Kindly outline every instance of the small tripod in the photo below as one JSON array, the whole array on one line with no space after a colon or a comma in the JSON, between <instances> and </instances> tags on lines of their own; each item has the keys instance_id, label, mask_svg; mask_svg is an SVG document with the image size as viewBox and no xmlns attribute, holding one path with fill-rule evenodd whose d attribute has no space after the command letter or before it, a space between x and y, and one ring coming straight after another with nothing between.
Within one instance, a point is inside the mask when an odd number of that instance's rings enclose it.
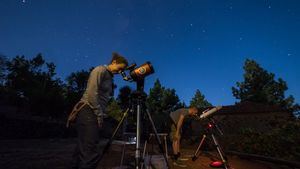
<instances>
[{"instance_id":1,"label":"small tripod","mask_svg":"<svg viewBox=\"0 0 300 169\"><path fill-rule=\"evenodd\" d=\"M216 129L220 134L221 135L223 135L223 133L212 117L210 117L207 126L205 134L203 134L203 136L199 145L192 159L194 162L199 157L200 153L199 154L200 149L202 146L204 142L207 137L207 136L211 136L211 138L213 141L213 143L217 150L218 154L222 161L222 167L226 169L229 169L229 166L226 155L225 154L217 140L214 134L214 130Z\"/></svg>"},{"instance_id":2,"label":"small tripod","mask_svg":"<svg viewBox=\"0 0 300 169\"><path fill-rule=\"evenodd\" d=\"M144 160L141 156L141 122L142 112L146 96L146 95L144 91L144 79L141 79L137 81L137 89L133 94L133 96L136 100L136 107L135 105L136 113L136 141L135 160L135 168L138 169L143 168ZM155 126L150 113L147 109L146 113L147 117L150 122L151 125L161 152L162 153L168 168L170 168L168 162L167 156L165 155L163 147ZM112 141L128 114L129 109L127 109L124 113L121 120L120 121L113 133L113 134L108 142L104 148L101 156L99 161L101 161L101 160L111 145Z\"/></svg>"}]
</instances>

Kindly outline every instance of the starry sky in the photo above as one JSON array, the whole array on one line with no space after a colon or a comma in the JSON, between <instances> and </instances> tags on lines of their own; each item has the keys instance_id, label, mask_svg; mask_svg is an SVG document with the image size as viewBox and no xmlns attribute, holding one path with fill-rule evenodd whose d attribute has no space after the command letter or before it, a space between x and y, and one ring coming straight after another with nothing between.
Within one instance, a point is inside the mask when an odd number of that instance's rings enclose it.
<instances>
[{"instance_id":1,"label":"starry sky","mask_svg":"<svg viewBox=\"0 0 300 169\"><path fill-rule=\"evenodd\" d=\"M300 13L300 1L295 0L144 0L0 0L0 53L10 58L20 55L24 55L28 58L32 58L38 53L42 53L46 61L55 63L57 67L57 77L64 79L72 72L108 63L112 52L116 51L127 57L130 63L134 62L140 65L147 61L151 62L155 69L155 74L147 77L145 89L149 93L149 88L153 86L155 79L159 78L163 86L175 89L180 99L188 104L197 88L205 95L208 101L215 105L227 105L234 104L237 100L232 96L231 87L243 79L243 65L246 58L254 59L264 68L285 80L289 88L286 94L293 95L298 103L300 102ZM123 81L120 76L116 76L115 81L119 87L126 85L135 86L134 84Z\"/></svg>"}]
</instances>

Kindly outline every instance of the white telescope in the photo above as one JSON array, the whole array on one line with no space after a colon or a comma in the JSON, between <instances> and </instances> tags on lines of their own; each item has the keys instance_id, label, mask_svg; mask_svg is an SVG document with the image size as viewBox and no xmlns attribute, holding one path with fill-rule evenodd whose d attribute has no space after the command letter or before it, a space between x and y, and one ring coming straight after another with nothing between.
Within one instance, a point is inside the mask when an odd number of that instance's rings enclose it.
<instances>
[{"instance_id":1,"label":"white telescope","mask_svg":"<svg viewBox=\"0 0 300 169\"><path fill-rule=\"evenodd\" d=\"M214 108L203 111L201 115L197 117L200 119L204 119L208 117L209 116L210 116L222 108L222 106L218 106L214 107Z\"/></svg>"}]
</instances>

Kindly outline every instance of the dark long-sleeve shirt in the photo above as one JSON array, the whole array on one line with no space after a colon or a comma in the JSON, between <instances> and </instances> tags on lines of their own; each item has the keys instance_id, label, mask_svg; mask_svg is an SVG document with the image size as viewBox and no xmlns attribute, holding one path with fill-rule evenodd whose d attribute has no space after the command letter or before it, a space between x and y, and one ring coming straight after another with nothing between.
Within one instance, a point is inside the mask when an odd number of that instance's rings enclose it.
<instances>
[{"instance_id":1,"label":"dark long-sleeve shirt","mask_svg":"<svg viewBox=\"0 0 300 169\"><path fill-rule=\"evenodd\" d=\"M106 66L98 66L92 70L89 76L89 77L86 89L81 99L83 101L85 101L89 103L93 106L94 111L97 116L101 116L104 115L107 104L110 98L113 94L113 73L109 72Z\"/></svg>"}]
</instances>

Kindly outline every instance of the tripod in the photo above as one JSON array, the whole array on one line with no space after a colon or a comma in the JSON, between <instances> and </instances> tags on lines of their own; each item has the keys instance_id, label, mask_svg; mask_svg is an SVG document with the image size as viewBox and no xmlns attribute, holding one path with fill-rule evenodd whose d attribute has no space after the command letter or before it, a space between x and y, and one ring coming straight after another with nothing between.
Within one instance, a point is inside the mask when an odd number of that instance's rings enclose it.
<instances>
[{"instance_id":1,"label":"tripod","mask_svg":"<svg viewBox=\"0 0 300 169\"><path fill-rule=\"evenodd\" d=\"M144 159L141 156L141 122L142 112L146 96L146 94L144 91L144 79L141 79L137 81L137 89L133 94L133 96L136 100L136 108L135 106L136 112L136 139L135 160L135 168L138 169L143 168L143 163ZM168 168L170 168L168 162L167 156L164 154L164 150L160 139L157 133L157 131L151 116L150 112L146 109L146 113L148 120L149 120L155 135L156 140L159 146L159 148L161 152L162 153ZM122 118L113 133L113 134L108 142L104 148L102 153L99 159L101 160L111 145L113 139L118 131L124 120L128 115L129 108L123 114Z\"/></svg>"},{"instance_id":2,"label":"tripod","mask_svg":"<svg viewBox=\"0 0 300 169\"><path fill-rule=\"evenodd\" d=\"M222 161L222 167L226 169L229 169L229 166L226 155L225 154L217 140L214 134L214 130L216 130L221 134L219 135L223 135L223 133L216 123L214 119L211 117L210 116L209 120L205 134L203 134L203 136L197 149L192 159L194 162L199 157L200 153L199 154L200 149L202 146L204 142L208 135L209 136L210 136L213 141L213 143L217 150L218 154Z\"/></svg>"}]
</instances>

